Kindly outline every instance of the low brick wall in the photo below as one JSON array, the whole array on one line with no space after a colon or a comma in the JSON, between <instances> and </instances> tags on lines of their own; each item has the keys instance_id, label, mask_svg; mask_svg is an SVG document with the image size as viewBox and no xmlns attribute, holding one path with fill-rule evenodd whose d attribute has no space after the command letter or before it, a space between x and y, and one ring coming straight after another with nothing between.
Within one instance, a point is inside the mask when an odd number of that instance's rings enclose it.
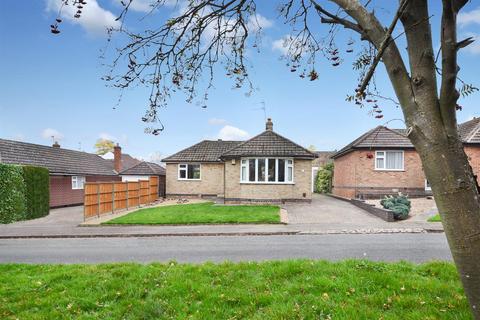
<instances>
[{"instance_id":1,"label":"low brick wall","mask_svg":"<svg viewBox=\"0 0 480 320\"><path fill-rule=\"evenodd\" d=\"M329 195L337 199L348 202L366 211L371 214L384 220L388 222L393 222L395 221L393 211L381 208L376 207L361 200L351 199L344 198L333 195Z\"/></svg>"}]
</instances>

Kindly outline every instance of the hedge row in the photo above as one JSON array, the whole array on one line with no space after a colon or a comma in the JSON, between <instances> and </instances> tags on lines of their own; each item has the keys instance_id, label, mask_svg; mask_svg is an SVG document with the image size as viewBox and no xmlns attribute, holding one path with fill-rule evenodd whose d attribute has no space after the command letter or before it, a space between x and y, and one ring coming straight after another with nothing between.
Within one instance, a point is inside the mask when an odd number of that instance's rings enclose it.
<instances>
[{"instance_id":1,"label":"hedge row","mask_svg":"<svg viewBox=\"0 0 480 320\"><path fill-rule=\"evenodd\" d=\"M13 165L0 163L0 223L8 223L16 221L36 218L48 215L49 211L49 173L47 169L38 167Z\"/></svg>"},{"instance_id":2,"label":"hedge row","mask_svg":"<svg viewBox=\"0 0 480 320\"><path fill-rule=\"evenodd\" d=\"M331 193L332 189L332 183L334 168L334 164L332 163L327 163L319 169L319 170L316 177L315 178L314 191L317 193Z\"/></svg>"}]
</instances>

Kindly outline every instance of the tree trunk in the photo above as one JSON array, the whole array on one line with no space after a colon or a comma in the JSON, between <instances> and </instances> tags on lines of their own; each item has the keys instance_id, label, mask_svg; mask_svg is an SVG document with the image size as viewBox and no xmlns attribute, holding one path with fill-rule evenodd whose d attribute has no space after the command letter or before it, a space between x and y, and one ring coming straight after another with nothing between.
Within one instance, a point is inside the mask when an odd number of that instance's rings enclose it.
<instances>
[{"instance_id":1,"label":"tree trunk","mask_svg":"<svg viewBox=\"0 0 480 320\"><path fill-rule=\"evenodd\" d=\"M458 137L450 137L446 134L434 134L435 130L430 130L430 134L425 132L429 129L422 128L422 130L413 130L411 139L420 155L426 176L431 184L433 193L442 221L448 242L475 319L480 319L480 202L477 182L463 148L463 144Z\"/></svg>"}]
</instances>

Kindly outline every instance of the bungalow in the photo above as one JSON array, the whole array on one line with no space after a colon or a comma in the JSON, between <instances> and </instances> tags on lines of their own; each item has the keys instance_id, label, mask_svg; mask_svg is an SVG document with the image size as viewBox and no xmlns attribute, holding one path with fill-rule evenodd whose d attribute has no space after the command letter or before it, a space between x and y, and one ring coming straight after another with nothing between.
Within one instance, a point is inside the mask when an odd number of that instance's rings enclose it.
<instances>
[{"instance_id":1,"label":"bungalow","mask_svg":"<svg viewBox=\"0 0 480 320\"><path fill-rule=\"evenodd\" d=\"M120 181L121 179L108 162L98 155L89 153L61 148L59 144L55 142L52 147L48 146L9 140L0 139L0 163L38 166L48 168L50 175L50 207L58 207L84 204L84 182L111 181Z\"/></svg>"},{"instance_id":2,"label":"bungalow","mask_svg":"<svg viewBox=\"0 0 480 320\"><path fill-rule=\"evenodd\" d=\"M378 198L390 194L401 192L412 197L431 195L431 189L428 182L425 178L420 158L414 147L405 134L405 129L391 129L383 126L379 126L364 134L331 156L334 160L333 195L349 198ZM459 125L459 133L464 144L464 148L474 172L477 176L480 171L480 118L475 118Z\"/></svg>"},{"instance_id":3,"label":"bungalow","mask_svg":"<svg viewBox=\"0 0 480 320\"><path fill-rule=\"evenodd\" d=\"M205 140L162 160L166 165L166 181L167 197L209 197L222 198L225 203L272 202L276 203L290 201L311 201L312 167L312 161L317 156L310 151L280 135L273 131L273 122L268 118L265 131L258 135L246 141Z\"/></svg>"}]
</instances>

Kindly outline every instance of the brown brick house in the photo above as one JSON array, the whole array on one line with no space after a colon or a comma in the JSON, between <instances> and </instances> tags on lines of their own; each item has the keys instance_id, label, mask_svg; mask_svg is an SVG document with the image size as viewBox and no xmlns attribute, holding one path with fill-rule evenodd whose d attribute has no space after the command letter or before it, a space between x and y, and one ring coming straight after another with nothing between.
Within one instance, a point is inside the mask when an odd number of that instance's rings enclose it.
<instances>
[{"instance_id":1,"label":"brown brick house","mask_svg":"<svg viewBox=\"0 0 480 320\"><path fill-rule=\"evenodd\" d=\"M162 160L166 165L166 184L167 196L190 197L216 197L223 198L226 203L261 202L311 201L311 184L312 160L316 158L315 154L273 131L273 123L268 119L265 131L258 135L246 141L205 140Z\"/></svg>"},{"instance_id":2,"label":"brown brick house","mask_svg":"<svg viewBox=\"0 0 480 320\"><path fill-rule=\"evenodd\" d=\"M410 141L405 135L405 129L392 129L382 126L378 126L359 137L333 155L334 162L333 193L338 196L349 198L378 198L388 194L401 192L412 197L431 195L431 190L425 178L420 158ZM480 172L480 117L459 125L459 133L464 143L465 151L476 175Z\"/></svg>"},{"instance_id":3,"label":"brown brick house","mask_svg":"<svg viewBox=\"0 0 480 320\"><path fill-rule=\"evenodd\" d=\"M59 207L83 204L84 194L84 182L110 181L117 181L121 180L108 161L95 154L61 148L56 142L52 147L10 140L0 139L0 162L12 164L30 165L48 168L50 175L50 207Z\"/></svg>"}]
</instances>

